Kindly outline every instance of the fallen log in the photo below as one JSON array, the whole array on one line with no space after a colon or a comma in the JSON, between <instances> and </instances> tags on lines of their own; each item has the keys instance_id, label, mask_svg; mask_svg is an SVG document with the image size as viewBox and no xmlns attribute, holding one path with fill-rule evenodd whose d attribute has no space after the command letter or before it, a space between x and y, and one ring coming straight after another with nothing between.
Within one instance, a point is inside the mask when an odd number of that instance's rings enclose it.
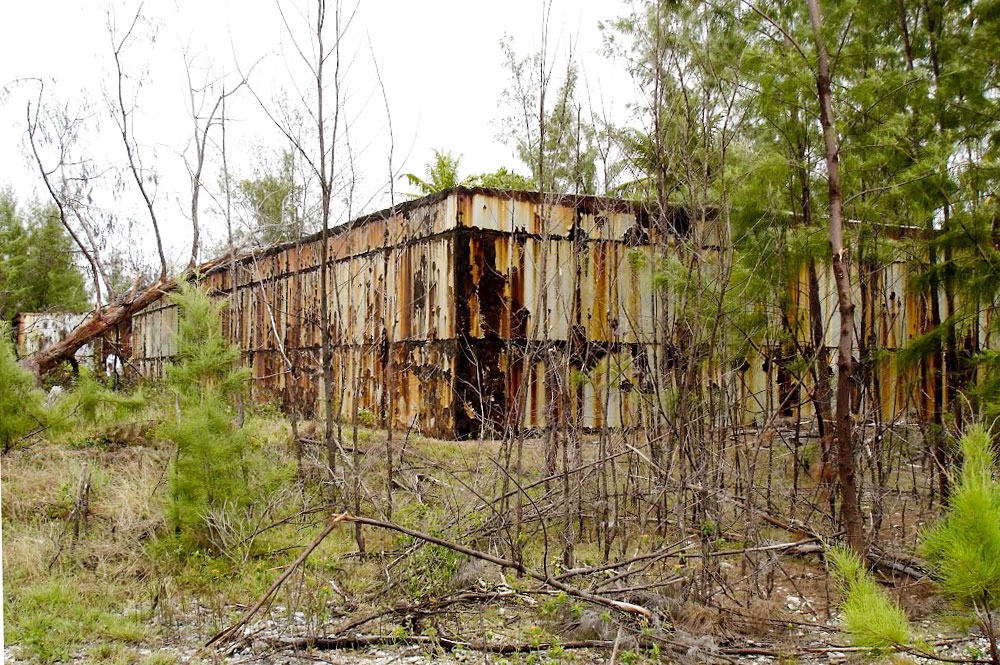
<instances>
[{"instance_id":1,"label":"fallen log","mask_svg":"<svg viewBox=\"0 0 1000 665\"><path fill-rule=\"evenodd\" d=\"M871 566L889 574L898 574L905 575L917 581L927 579L928 575L921 568L920 562L897 554L892 554L873 547L867 554L866 558Z\"/></svg>"},{"instance_id":2,"label":"fallen log","mask_svg":"<svg viewBox=\"0 0 1000 665\"><path fill-rule=\"evenodd\" d=\"M399 525L371 518L355 516L347 516L343 520L395 531L435 544L502 567L511 569L580 599L625 613L639 615L645 618L652 618L652 612L646 608L630 603L596 595L568 585L553 576L533 571L522 564L454 543Z\"/></svg>"},{"instance_id":3,"label":"fallen log","mask_svg":"<svg viewBox=\"0 0 1000 665\"><path fill-rule=\"evenodd\" d=\"M347 513L331 516L326 527L302 553L278 578L258 601L236 624L217 633L207 642L205 646L210 646L216 643L223 643L229 640L265 605L268 600L278 589L285 580L296 570L333 530L337 524L346 519Z\"/></svg>"},{"instance_id":4,"label":"fallen log","mask_svg":"<svg viewBox=\"0 0 1000 665\"><path fill-rule=\"evenodd\" d=\"M160 278L135 297L125 302L114 304L95 310L90 317L61 340L57 341L21 360L20 365L38 378L61 363L73 357L80 348L103 335L109 330L160 298L168 290L176 284L175 280Z\"/></svg>"},{"instance_id":5,"label":"fallen log","mask_svg":"<svg viewBox=\"0 0 1000 665\"><path fill-rule=\"evenodd\" d=\"M349 621L335 630L334 636L340 636L367 623L390 615L423 614L427 615L442 611L452 605L467 602L481 602L514 597L518 596L516 592L510 591L481 592L465 591L437 600L413 603L402 601L391 606L356 618Z\"/></svg>"},{"instance_id":6,"label":"fallen log","mask_svg":"<svg viewBox=\"0 0 1000 665\"><path fill-rule=\"evenodd\" d=\"M229 259L228 255L201 264L196 270L187 272L177 277L162 276L138 293L137 282L130 293L120 302L109 304L99 309L95 309L89 318L69 333L65 338L46 347L21 360L20 365L38 377L73 357L80 348L98 338L117 325L127 320L133 315L159 299L167 292L175 289L179 282L208 272Z\"/></svg>"}]
</instances>

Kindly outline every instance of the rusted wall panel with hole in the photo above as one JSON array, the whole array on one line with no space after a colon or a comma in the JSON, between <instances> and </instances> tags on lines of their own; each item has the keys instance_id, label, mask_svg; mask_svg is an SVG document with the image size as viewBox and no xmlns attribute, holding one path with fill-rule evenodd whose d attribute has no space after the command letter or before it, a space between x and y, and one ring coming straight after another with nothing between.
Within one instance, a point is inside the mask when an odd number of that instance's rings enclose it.
<instances>
[{"instance_id":1,"label":"rusted wall panel with hole","mask_svg":"<svg viewBox=\"0 0 1000 665\"><path fill-rule=\"evenodd\" d=\"M490 429L544 426L547 410L546 361L532 351L522 414L511 415L521 400L513 375L530 346L552 342L568 353L595 345L580 367L604 355L611 357L652 342L652 318L649 313L650 249L647 217L625 202L592 198L550 200L528 193L460 189L397 206L331 231L327 250L336 405L347 414L357 407L373 412L378 420L440 436L477 436L486 420ZM238 257L232 267L226 261L201 278L210 290L231 303L223 319L227 336L240 346L256 380L255 393L260 397L298 402L306 413L314 412L321 398L320 237ZM133 317L136 365L145 375L161 375L166 361L175 351L176 307L166 298ZM601 376L581 382L573 408L588 427L613 421L595 395ZM606 390L615 414L627 413Z\"/></svg>"}]
</instances>

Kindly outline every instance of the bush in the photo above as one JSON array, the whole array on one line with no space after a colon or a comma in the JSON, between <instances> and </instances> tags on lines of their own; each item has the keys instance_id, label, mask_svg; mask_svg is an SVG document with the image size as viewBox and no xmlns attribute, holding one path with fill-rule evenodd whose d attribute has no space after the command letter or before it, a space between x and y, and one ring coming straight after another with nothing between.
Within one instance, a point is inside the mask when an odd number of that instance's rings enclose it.
<instances>
[{"instance_id":1,"label":"bush","mask_svg":"<svg viewBox=\"0 0 1000 665\"><path fill-rule=\"evenodd\" d=\"M148 403L142 388L137 389L130 393L115 391L108 387L87 368L81 367L72 389L63 394L62 398L50 406L49 413L51 424L57 430L73 429L82 424L94 426L107 425L116 425L137 415Z\"/></svg>"},{"instance_id":2,"label":"bush","mask_svg":"<svg viewBox=\"0 0 1000 665\"><path fill-rule=\"evenodd\" d=\"M910 643L910 626L904 611L876 582L867 571L862 560L852 548L834 547L826 553L833 564L842 597L840 606L844 619L844 628L856 646L866 647L877 652L883 652Z\"/></svg>"},{"instance_id":3,"label":"bush","mask_svg":"<svg viewBox=\"0 0 1000 665\"><path fill-rule=\"evenodd\" d=\"M960 608L974 613L990 642L991 660L1000 665L992 615L1000 601L1000 485L997 481L997 459L990 436L984 428L977 426L968 429L959 441L962 464L958 472L952 474L953 492L945 515L921 534L921 552L933 577L939 582L945 594ZM843 598L841 605L846 630L856 644L880 651L909 644L910 628L903 611L868 574L861 560L853 550L834 548L828 552L839 579Z\"/></svg>"},{"instance_id":4,"label":"bush","mask_svg":"<svg viewBox=\"0 0 1000 665\"><path fill-rule=\"evenodd\" d=\"M989 434L981 426L968 429L959 442L962 464L958 473L953 475L953 488L947 513L921 535L921 550L929 565L933 577L938 580L945 594L960 608L975 611L989 639L996 660L996 645L989 614L1000 605L1000 485L996 480L997 460Z\"/></svg>"},{"instance_id":5,"label":"bush","mask_svg":"<svg viewBox=\"0 0 1000 665\"><path fill-rule=\"evenodd\" d=\"M32 375L19 366L14 351L8 324L0 320L0 444L5 451L22 439L25 435L41 427L45 421L42 405L43 399L42 393L34 387Z\"/></svg>"},{"instance_id":6,"label":"bush","mask_svg":"<svg viewBox=\"0 0 1000 665\"><path fill-rule=\"evenodd\" d=\"M78 406L78 412L88 424L102 424L115 423L133 416L146 406L146 400L141 388L129 393L114 391L96 379L90 371L84 368L73 390L70 394Z\"/></svg>"},{"instance_id":7,"label":"bush","mask_svg":"<svg viewBox=\"0 0 1000 665\"><path fill-rule=\"evenodd\" d=\"M245 454L247 436L241 424L237 422L237 404L242 397L249 372L239 364L240 352L221 335L220 314L226 302L210 298L204 290L184 283L172 298L179 310L178 334L176 340L177 351L166 373L166 383L176 398L178 409L177 417L166 424L164 434L178 446L171 479L169 517L176 531L188 545L201 546L211 545L213 540L208 516L214 511L244 505L250 501L247 490L249 483Z\"/></svg>"}]
</instances>

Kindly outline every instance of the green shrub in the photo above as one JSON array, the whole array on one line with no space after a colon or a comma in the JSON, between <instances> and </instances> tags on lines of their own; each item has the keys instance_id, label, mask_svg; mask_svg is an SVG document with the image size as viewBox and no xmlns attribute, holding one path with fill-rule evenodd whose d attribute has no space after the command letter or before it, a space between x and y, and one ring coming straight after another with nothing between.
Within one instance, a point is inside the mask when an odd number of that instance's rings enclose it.
<instances>
[{"instance_id":1,"label":"green shrub","mask_svg":"<svg viewBox=\"0 0 1000 665\"><path fill-rule=\"evenodd\" d=\"M374 413L367 409L358 409L358 424L363 427L371 428L376 425L376 417Z\"/></svg>"},{"instance_id":2,"label":"green shrub","mask_svg":"<svg viewBox=\"0 0 1000 665\"><path fill-rule=\"evenodd\" d=\"M938 580L945 593L958 607L976 612L993 646L996 637L990 631L989 613L1000 605L1000 485L996 479L997 459L990 436L981 426L969 428L958 442L963 464L953 476L953 489L946 514L922 534L921 551L928 563L933 577Z\"/></svg>"},{"instance_id":3,"label":"green shrub","mask_svg":"<svg viewBox=\"0 0 1000 665\"><path fill-rule=\"evenodd\" d=\"M237 423L237 402L242 396L249 373L239 362L239 349L229 343L221 333L220 314L226 302L210 298L205 290L184 283L172 299L178 305L179 314L176 353L166 372L166 383L176 398L177 416L168 420L163 433L177 445L177 452L171 476L168 516L178 535L191 546L209 546L213 542L209 517L212 512L240 506L252 501L247 491L249 483L245 452L247 437L243 427Z\"/></svg>"},{"instance_id":4,"label":"green shrub","mask_svg":"<svg viewBox=\"0 0 1000 665\"><path fill-rule=\"evenodd\" d=\"M146 400L141 388L129 393L114 391L96 379L90 371L82 369L76 385L70 395L78 406L78 412L89 424L97 424L120 421L133 415L146 406Z\"/></svg>"},{"instance_id":5,"label":"green shrub","mask_svg":"<svg viewBox=\"0 0 1000 665\"><path fill-rule=\"evenodd\" d=\"M868 573L861 558L851 549L843 547L833 547L826 553L833 564L842 598L840 606L843 616L845 630L855 645L881 652L910 643L910 626L904 611Z\"/></svg>"},{"instance_id":6,"label":"green shrub","mask_svg":"<svg viewBox=\"0 0 1000 665\"><path fill-rule=\"evenodd\" d=\"M944 592L959 608L973 612L990 641L991 659L1000 663L991 616L1000 601L1000 485L997 481L997 459L990 436L981 426L968 428L958 443L963 464L957 472L952 474L953 488L948 508L943 517L921 534L920 550L932 575L940 584ZM843 595L841 606L846 630L856 644L880 651L910 643L910 629L904 612L868 574L861 560L852 550L834 547L828 553L837 573Z\"/></svg>"},{"instance_id":7,"label":"green shrub","mask_svg":"<svg viewBox=\"0 0 1000 665\"><path fill-rule=\"evenodd\" d=\"M34 387L32 375L19 366L14 351L8 324L0 320L0 444L5 452L27 434L41 427L45 420L42 406L43 394Z\"/></svg>"},{"instance_id":8,"label":"green shrub","mask_svg":"<svg viewBox=\"0 0 1000 665\"><path fill-rule=\"evenodd\" d=\"M135 416L147 405L147 399L141 388L129 393L114 391L96 378L88 368L80 368L79 375L71 389L49 409L50 421L56 431L74 428L81 424L88 425L114 425Z\"/></svg>"},{"instance_id":9,"label":"green shrub","mask_svg":"<svg viewBox=\"0 0 1000 665\"><path fill-rule=\"evenodd\" d=\"M965 433L959 443L962 460L961 470L954 477L954 485L948 510L943 518L923 533L921 550L947 595L965 608L985 603L994 608L1000 600L1000 485L995 481L996 461L989 435L980 427L974 427Z\"/></svg>"}]
</instances>

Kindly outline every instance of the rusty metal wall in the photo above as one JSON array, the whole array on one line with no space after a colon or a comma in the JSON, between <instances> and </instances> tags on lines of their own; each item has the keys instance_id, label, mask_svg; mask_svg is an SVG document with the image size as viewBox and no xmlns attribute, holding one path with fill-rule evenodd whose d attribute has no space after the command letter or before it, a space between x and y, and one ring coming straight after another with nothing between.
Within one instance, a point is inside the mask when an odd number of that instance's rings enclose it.
<instances>
[{"instance_id":1,"label":"rusty metal wall","mask_svg":"<svg viewBox=\"0 0 1000 665\"><path fill-rule=\"evenodd\" d=\"M550 201L543 197L500 197L486 191L459 194L455 255L457 269L455 323L459 343L456 373L456 436L478 436L485 421L488 436L522 428L536 430L546 426L550 418L567 419L585 429L636 425L639 396L634 387L646 383L641 370L649 364L635 361L656 339L652 277L654 263L648 219L640 208L616 200L589 198ZM569 393L569 404L552 404L552 395ZM556 391L553 383L570 384Z\"/></svg>"},{"instance_id":2,"label":"rusty metal wall","mask_svg":"<svg viewBox=\"0 0 1000 665\"><path fill-rule=\"evenodd\" d=\"M346 418L355 405L372 413L378 423L444 437L492 436L521 429L538 430L554 418L587 428L639 426L661 389L652 369L669 362L671 340L663 315L672 306L653 285L660 255L669 242L659 236L644 209L624 201L591 197L548 198L533 193L457 188L362 218L330 232L327 253L337 407ZM231 303L225 318L226 334L241 347L255 378L255 394L314 414L321 399L320 238L316 234L299 243L283 245L218 265L202 277L208 288ZM905 263L853 267L859 339L855 353L863 368L858 405L888 421L930 413L936 373L924 366L900 371L893 352L930 327L926 296L908 289L909 275ZM812 413L810 377L789 378L789 359L810 346L808 276L805 267L790 284L786 316L795 335L783 348L760 348L736 367L708 368L713 385L727 387L745 422L758 422L780 412L805 418ZM174 350L177 309L166 297L135 316L132 325L133 362L146 376L159 376ZM835 285L828 266L818 268L822 326L833 359L839 323ZM569 395L565 401L553 403L553 394Z\"/></svg>"},{"instance_id":3,"label":"rusty metal wall","mask_svg":"<svg viewBox=\"0 0 1000 665\"><path fill-rule=\"evenodd\" d=\"M334 346L332 362L336 388L335 407L344 419L351 416L355 403L385 425L390 414L397 426L412 426L433 435L449 436L452 430L451 409L454 350L454 327L448 304L453 301L454 266L452 262L455 197L439 196L372 215L331 231L327 245L329 298ZM279 401L286 406L293 399L306 414L315 414L321 401L321 339L320 310L322 241L317 234L302 241L243 256L217 266L201 278L210 291L230 302L224 317L225 334L241 348L253 375L255 397ZM166 362L175 353L174 334L177 324L177 307L165 297L133 317L132 340L135 365L144 376L161 377Z\"/></svg>"},{"instance_id":4,"label":"rusty metal wall","mask_svg":"<svg viewBox=\"0 0 1000 665\"><path fill-rule=\"evenodd\" d=\"M895 423L918 420L928 422L935 418L935 392L942 394L942 411L949 411L947 392L949 381L975 380L972 366L946 368L941 354L934 354L906 365L900 361L899 353L915 339L933 330L929 291L912 286L917 268L902 260L885 264L853 263L851 278L855 308L853 359L856 365L854 410L870 422ZM814 416L813 393L815 388L811 373L782 372L804 355L813 356L810 336L809 271L803 265L788 286L788 306L783 313L794 333L791 343L749 354L745 364L737 370L740 399L747 421L761 422L774 413L808 419ZM828 374L835 386L838 335L840 323L835 280L830 266L820 265L817 270L821 325L829 358ZM970 355L975 350L997 348L999 341L990 324L995 308L989 304L980 308L979 320L959 333L958 346ZM937 295L942 319L948 310L943 289Z\"/></svg>"},{"instance_id":5,"label":"rusty metal wall","mask_svg":"<svg viewBox=\"0 0 1000 665\"><path fill-rule=\"evenodd\" d=\"M639 384L632 356L654 340L649 232L643 214L622 201L592 198L550 200L528 193L457 189L374 214L332 231L327 245L337 407L348 415L356 402L380 421L440 436L474 436L508 427L540 428L546 423L550 359L536 350L549 342L574 352L585 346L580 371L593 374L579 384L573 412L586 427L628 424L634 400L620 390L621 385ZM296 400L306 412L313 412L320 401L320 238L315 235L298 244L288 244L219 265L201 278L212 292L231 301L225 320L226 334L241 347L254 376L256 395L281 401ZM177 309L166 297L134 316L132 332L134 363L145 376L160 376L174 349ZM517 406L520 416L511 421L510 408ZM604 386L614 373L615 390Z\"/></svg>"}]
</instances>

